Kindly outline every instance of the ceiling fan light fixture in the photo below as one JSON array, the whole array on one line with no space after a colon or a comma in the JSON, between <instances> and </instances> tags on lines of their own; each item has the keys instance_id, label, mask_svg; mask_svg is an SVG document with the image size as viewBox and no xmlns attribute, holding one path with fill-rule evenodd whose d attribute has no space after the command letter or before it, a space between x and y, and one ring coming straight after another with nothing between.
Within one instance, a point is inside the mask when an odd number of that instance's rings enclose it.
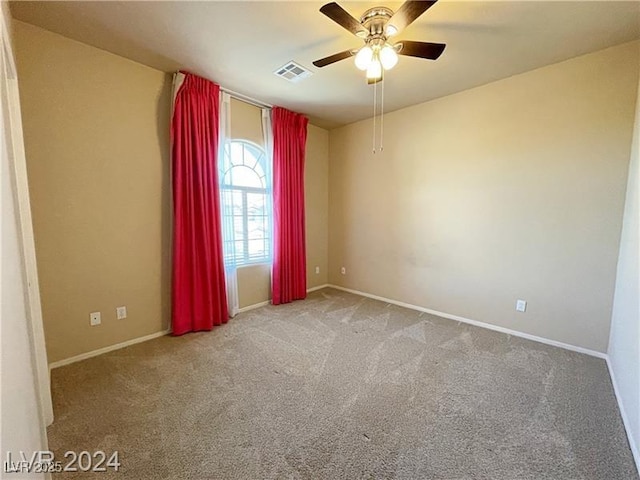
<instances>
[{"instance_id":1,"label":"ceiling fan light fixture","mask_svg":"<svg viewBox=\"0 0 640 480\"><path fill-rule=\"evenodd\" d=\"M396 50L391 46L387 44L380 51L379 56L380 62L385 70L389 70L393 68L397 64L398 60L398 56Z\"/></svg>"},{"instance_id":2,"label":"ceiling fan light fixture","mask_svg":"<svg viewBox=\"0 0 640 480\"><path fill-rule=\"evenodd\" d=\"M355 64L357 68L364 71L368 69L373 60L373 50L367 45L358 51L355 57Z\"/></svg>"},{"instance_id":3,"label":"ceiling fan light fixture","mask_svg":"<svg viewBox=\"0 0 640 480\"><path fill-rule=\"evenodd\" d=\"M367 79L373 80L378 79L382 77L382 66L378 58L374 58L370 63L366 71Z\"/></svg>"},{"instance_id":4,"label":"ceiling fan light fixture","mask_svg":"<svg viewBox=\"0 0 640 480\"><path fill-rule=\"evenodd\" d=\"M365 71L370 85L382 81L384 72L395 67L399 60L399 55L414 57L430 60L438 59L447 45L440 43L409 41L394 42L391 37L400 34L408 26L435 4L439 0L405 0L398 10L394 11L384 6L380 6L368 9L358 20L333 0L320 8L320 12L345 29L363 40L365 45L358 49L346 50L315 61L313 65L320 68L354 56L356 66L360 71Z\"/></svg>"}]
</instances>

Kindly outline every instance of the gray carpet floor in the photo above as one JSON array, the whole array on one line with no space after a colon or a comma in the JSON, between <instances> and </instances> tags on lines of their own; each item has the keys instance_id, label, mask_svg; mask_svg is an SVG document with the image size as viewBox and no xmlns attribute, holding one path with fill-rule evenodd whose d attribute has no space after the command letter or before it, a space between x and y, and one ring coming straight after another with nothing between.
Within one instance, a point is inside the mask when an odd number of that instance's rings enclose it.
<instances>
[{"instance_id":1,"label":"gray carpet floor","mask_svg":"<svg viewBox=\"0 0 640 480\"><path fill-rule=\"evenodd\" d=\"M48 430L50 446L60 458L66 450L119 452L120 472L93 473L96 478L145 479L345 479L378 478L460 480L466 479L543 480L599 479L606 480L638 479L604 360L459 323L331 289L311 293L307 300L277 307L269 306L244 313L211 332L161 338L53 370L52 383L56 420ZM66 473L59 478L85 478L90 474Z\"/></svg>"}]
</instances>

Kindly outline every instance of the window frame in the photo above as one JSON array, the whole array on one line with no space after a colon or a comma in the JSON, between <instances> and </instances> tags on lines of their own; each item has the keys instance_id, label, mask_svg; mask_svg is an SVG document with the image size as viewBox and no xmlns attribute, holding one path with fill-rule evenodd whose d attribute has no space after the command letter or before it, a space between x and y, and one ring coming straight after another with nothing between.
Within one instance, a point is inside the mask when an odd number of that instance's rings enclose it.
<instances>
[{"instance_id":1,"label":"window frame","mask_svg":"<svg viewBox=\"0 0 640 480\"><path fill-rule=\"evenodd\" d=\"M233 251L234 255L233 264L237 267L272 263L273 245L272 187L269 177L270 173L267 152L262 146L244 138L232 138L227 141L228 151L226 145L224 156L228 155L228 162L229 168L222 170L225 165L224 159L220 164L218 170L220 176L219 187L221 191L223 225L229 216L224 214L225 199L225 192L230 192L232 198L234 192L241 193L242 203L241 207L243 236L242 240L236 240L235 235L232 240L225 239L223 234L223 256L227 265L224 245L228 242L234 243L242 241L242 258L237 255L238 251L234 245ZM265 220L267 227L262 239L249 239L249 218L257 215L249 215L248 194L254 194L263 195L265 200L264 204L265 212L262 216ZM225 182L225 176L235 167L250 168L259 178L263 179L264 188L235 185ZM242 144L243 154L248 150L257 161L253 167L246 165L244 161L240 164L234 164L232 160L232 144ZM249 250L251 240L263 240L267 254L259 258L251 257ZM263 177L254 169L257 164L262 168ZM231 218L231 225L235 227L235 218L238 216L232 213ZM232 210L236 204L231 202Z\"/></svg>"}]
</instances>

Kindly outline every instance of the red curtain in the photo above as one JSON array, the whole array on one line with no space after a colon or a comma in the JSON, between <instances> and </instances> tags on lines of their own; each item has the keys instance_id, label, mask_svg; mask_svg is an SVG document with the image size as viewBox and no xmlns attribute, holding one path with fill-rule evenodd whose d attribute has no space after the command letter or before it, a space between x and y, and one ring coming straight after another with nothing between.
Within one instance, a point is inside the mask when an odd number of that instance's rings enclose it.
<instances>
[{"instance_id":1,"label":"red curtain","mask_svg":"<svg viewBox=\"0 0 640 480\"><path fill-rule=\"evenodd\" d=\"M273 190L274 212L274 252L272 278L272 303L275 305L289 302L306 297L306 258L305 235L304 176L305 151L308 119L303 116L279 107L273 107L272 112L273 146Z\"/></svg>"},{"instance_id":2,"label":"red curtain","mask_svg":"<svg viewBox=\"0 0 640 480\"><path fill-rule=\"evenodd\" d=\"M173 335L180 335L193 331L210 330L216 325L227 322L228 318L223 260L217 165L219 118L219 86L203 78L187 73L184 81L177 93L171 128L174 217L172 323Z\"/></svg>"}]
</instances>

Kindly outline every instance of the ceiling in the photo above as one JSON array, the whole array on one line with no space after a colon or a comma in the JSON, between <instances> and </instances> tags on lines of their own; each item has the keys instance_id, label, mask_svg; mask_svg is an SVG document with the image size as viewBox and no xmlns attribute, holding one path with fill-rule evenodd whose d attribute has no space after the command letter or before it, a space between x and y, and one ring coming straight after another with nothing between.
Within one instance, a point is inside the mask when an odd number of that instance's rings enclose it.
<instances>
[{"instance_id":1,"label":"ceiling","mask_svg":"<svg viewBox=\"0 0 640 480\"><path fill-rule=\"evenodd\" d=\"M21 1L10 4L15 18L168 72L184 69L203 76L237 92L308 115L315 125L331 128L372 116L373 87L367 85L364 76L349 59L320 69L313 66L312 61L346 49L359 47L363 42L318 12L324 1L195 2L133 1L108 2L54 1L36 2ZM520 1L472 1L464 2L441 0L396 38L447 43L447 48L438 61L404 57L385 77L385 111L391 111L474 87L586 53L640 38L640 1ZM315 73L298 83L291 83L274 75L274 71L292 59ZM396 11L401 2L344 1L339 3L357 19L368 8L382 3Z\"/></svg>"}]
</instances>

